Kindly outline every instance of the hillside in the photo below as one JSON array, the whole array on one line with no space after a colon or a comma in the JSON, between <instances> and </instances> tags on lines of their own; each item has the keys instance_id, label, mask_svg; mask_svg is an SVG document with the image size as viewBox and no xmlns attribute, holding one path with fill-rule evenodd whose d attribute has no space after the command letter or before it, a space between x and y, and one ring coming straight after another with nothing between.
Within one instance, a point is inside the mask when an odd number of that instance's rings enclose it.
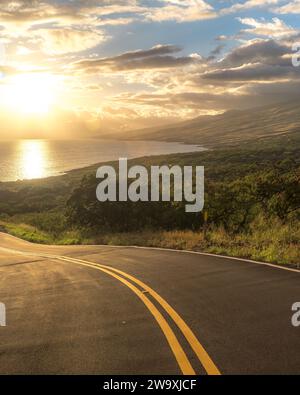
<instances>
[{"instance_id":1,"label":"hillside","mask_svg":"<svg viewBox=\"0 0 300 395\"><path fill-rule=\"evenodd\" d=\"M283 103L244 110L232 110L216 116L202 116L192 120L162 127L154 127L146 129L131 131L117 135L116 137L130 139L174 141L190 143L197 143L210 147L219 147L225 145L234 145L247 141L300 131L300 104L298 100L293 102Z\"/></svg>"}]
</instances>

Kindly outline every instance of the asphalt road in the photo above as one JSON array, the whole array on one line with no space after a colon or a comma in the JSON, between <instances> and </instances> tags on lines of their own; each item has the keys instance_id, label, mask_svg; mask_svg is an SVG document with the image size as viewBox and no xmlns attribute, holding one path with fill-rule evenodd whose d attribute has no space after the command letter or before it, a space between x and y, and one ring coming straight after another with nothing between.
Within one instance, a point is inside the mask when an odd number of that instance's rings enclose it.
<instances>
[{"instance_id":1,"label":"asphalt road","mask_svg":"<svg viewBox=\"0 0 300 395\"><path fill-rule=\"evenodd\" d=\"M300 374L300 328L291 326L292 304L300 301L300 273L244 261L204 255L149 249L123 247L97 246L51 247L30 244L5 234L0 234L0 301L6 305L6 326L0 327L0 374L224 374Z\"/></svg>"}]
</instances>

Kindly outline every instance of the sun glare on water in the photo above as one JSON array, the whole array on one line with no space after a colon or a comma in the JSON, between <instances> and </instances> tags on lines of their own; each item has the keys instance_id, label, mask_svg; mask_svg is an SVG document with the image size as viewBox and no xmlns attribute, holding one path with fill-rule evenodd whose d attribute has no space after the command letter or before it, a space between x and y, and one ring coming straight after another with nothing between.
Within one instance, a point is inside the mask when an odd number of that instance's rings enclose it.
<instances>
[{"instance_id":1,"label":"sun glare on water","mask_svg":"<svg viewBox=\"0 0 300 395\"><path fill-rule=\"evenodd\" d=\"M40 140L21 140L19 146L19 165L18 163L19 171L19 179L34 179L41 178L46 176L47 154L47 142Z\"/></svg>"},{"instance_id":2,"label":"sun glare on water","mask_svg":"<svg viewBox=\"0 0 300 395\"><path fill-rule=\"evenodd\" d=\"M55 80L53 76L46 74L33 73L29 74L24 74L16 76L11 80L7 87L6 101L11 110L30 115L31 114L41 115L46 114L49 112L54 101Z\"/></svg>"}]
</instances>

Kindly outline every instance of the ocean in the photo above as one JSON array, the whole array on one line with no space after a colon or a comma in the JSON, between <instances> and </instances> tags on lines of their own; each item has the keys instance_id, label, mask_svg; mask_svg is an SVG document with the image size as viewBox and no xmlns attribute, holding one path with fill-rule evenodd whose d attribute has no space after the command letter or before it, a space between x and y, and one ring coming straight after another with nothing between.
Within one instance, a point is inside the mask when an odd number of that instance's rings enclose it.
<instances>
[{"instance_id":1,"label":"ocean","mask_svg":"<svg viewBox=\"0 0 300 395\"><path fill-rule=\"evenodd\" d=\"M192 152L205 150L205 148L195 145L188 145L180 143L149 141L123 141L111 140L92 139L88 140L26 140L0 141L0 181L14 181L19 180L43 178L62 174L70 170L85 167L94 164L113 160L117 160L122 157L130 159L138 157L166 154Z\"/></svg>"}]
</instances>

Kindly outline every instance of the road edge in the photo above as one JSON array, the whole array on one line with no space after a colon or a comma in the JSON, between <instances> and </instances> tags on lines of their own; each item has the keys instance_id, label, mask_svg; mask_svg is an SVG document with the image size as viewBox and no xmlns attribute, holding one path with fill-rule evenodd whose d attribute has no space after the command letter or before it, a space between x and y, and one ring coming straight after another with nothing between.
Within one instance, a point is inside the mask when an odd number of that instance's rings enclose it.
<instances>
[{"instance_id":1,"label":"road edge","mask_svg":"<svg viewBox=\"0 0 300 395\"><path fill-rule=\"evenodd\" d=\"M209 256L218 258L223 259L234 260L244 262L257 264L257 265L270 267L288 271L293 272L300 273L300 268L293 267L285 266L278 264L259 261L243 258L217 254L203 252L197 251L173 249L169 248L155 247L140 246L132 245L119 245L97 244L85 244L63 245L54 245L34 243L20 238L10 234L11 233L0 232L0 235L3 234L16 239L32 245L46 246L61 247L85 247L83 246L92 247L119 248L124 248L141 249L163 251L167 251L177 253L181 253L194 254L204 256Z\"/></svg>"}]
</instances>

